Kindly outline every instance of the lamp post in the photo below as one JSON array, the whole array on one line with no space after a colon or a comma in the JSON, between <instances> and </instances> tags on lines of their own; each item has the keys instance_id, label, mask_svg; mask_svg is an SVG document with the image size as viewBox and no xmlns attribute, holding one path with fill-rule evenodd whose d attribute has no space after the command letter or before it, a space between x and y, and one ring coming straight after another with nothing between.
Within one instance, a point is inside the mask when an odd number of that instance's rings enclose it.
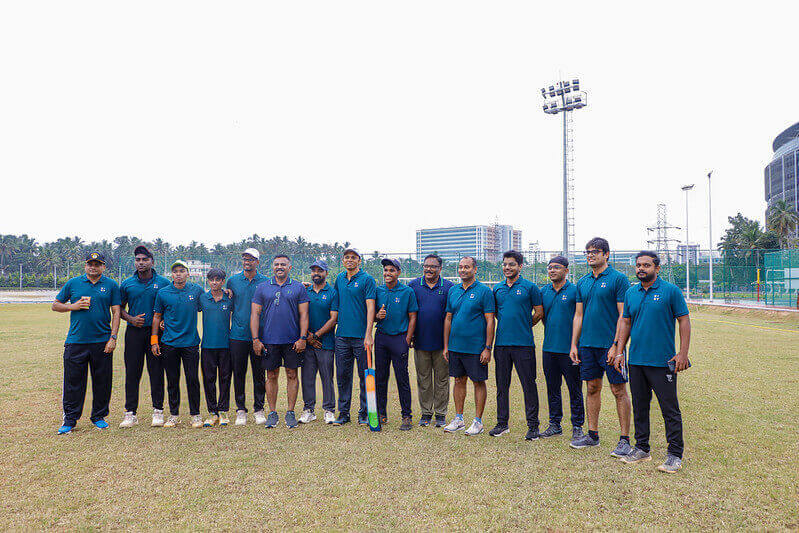
<instances>
[{"instance_id":1,"label":"lamp post","mask_svg":"<svg viewBox=\"0 0 799 533\"><path fill-rule=\"evenodd\" d=\"M709 253L709 297L711 301L714 299L714 288L713 265L713 247L712 224L711 180L712 170L707 173L708 181L708 219Z\"/></svg>"},{"instance_id":2,"label":"lamp post","mask_svg":"<svg viewBox=\"0 0 799 533\"><path fill-rule=\"evenodd\" d=\"M694 184L682 186L681 188L685 193L686 210L685 213L686 219L685 230L686 276L686 299L690 299L690 256L689 235L688 192L694 188Z\"/></svg>"}]
</instances>

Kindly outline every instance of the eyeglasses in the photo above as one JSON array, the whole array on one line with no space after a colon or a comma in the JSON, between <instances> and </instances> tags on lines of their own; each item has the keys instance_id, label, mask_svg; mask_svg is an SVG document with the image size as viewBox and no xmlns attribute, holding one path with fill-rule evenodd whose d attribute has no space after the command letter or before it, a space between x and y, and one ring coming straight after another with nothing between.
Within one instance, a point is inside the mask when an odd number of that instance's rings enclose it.
<instances>
[{"instance_id":1,"label":"eyeglasses","mask_svg":"<svg viewBox=\"0 0 799 533\"><path fill-rule=\"evenodd\" d=\"M436 270L441 268L440 266L436 264L437 265L423 265L423 269L429 269Z\"/></svg>"},{"instance_id":2,"label":"eyeglasses","mask_svg":"<svg viewBox=\"0 0 799 533\"><path fill-rule=\"evenodd\" d=\"M598 255L603 253L601 250L597 250L593 249L591 250L587 250L584 252L586 256L594 255Z\"/></svg>"}]
</instances>

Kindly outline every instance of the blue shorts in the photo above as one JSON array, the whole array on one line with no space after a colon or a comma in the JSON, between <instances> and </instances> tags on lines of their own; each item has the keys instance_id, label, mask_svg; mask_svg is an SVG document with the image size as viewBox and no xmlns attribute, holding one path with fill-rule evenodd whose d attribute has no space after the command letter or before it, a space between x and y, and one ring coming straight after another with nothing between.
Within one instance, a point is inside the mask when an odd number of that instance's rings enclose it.
<instances>
[{"instance_id":1,"label":"blue shorts","mask_svg":"<svg viewBox=\"0 0 799 533\"><path fill-rule=\"evenodd\" d=\"M612 384L622 384L628 381L611 365L607 364L607 353L610 348L579 347L578 351L580 362L580 376L582 380L587 381L602 378L603 374L607 374L608 382Z\"/></svg>"},{"instance_id":2,"label":"blue shorts","mask_svg":"<svg viewBox=\"0 0 799 533\"><path fill-rule=\"evenodd\" d=\"M473 381L478 382L486 381L488 378L488 365L480 363L480 354L469 354L449 351L448 355L449 375L457 378L467 376Z\"/></svg>"}]
</instances>

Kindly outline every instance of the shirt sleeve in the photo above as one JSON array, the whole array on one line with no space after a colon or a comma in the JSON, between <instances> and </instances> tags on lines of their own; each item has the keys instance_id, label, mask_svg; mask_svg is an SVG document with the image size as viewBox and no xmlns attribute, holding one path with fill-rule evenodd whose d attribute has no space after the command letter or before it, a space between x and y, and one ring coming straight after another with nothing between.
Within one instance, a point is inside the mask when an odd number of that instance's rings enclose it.
<instances>
[{"instance_id":1,"label":"shirt sleeve","mask_svg":"<svg viewBox=\"0 0 799 533\"><path fill-rule=\"evenodd\" d=\"M158 291L156 294L156 298L154 304L154 312L157 313L163 313L165 308L164 303L162 297L162 291Z\"/></svg>"},{"instance_id":2,"label":"shirt sleeve","mask_svg":"<svg viewBox=\"0 0 799 533\"><path fill-rule=\"evenodd\" d=\"M71 293L71 280L66 282L57 295L55 299L62 303L70 303Z\"/></svg>"},{"instance_id":3,"label":"shirt sleeve","mask_svg":"<svg viewBox=\"0 0 799 533\"><path fill-rule=\"evenodd\" d=\"M616 302L624 302L627 289L630 287L630 283L626 276L622 275L618 275L618 280L616 284Z\"/></svg>"},{"instance_id":4,"label":"shirt sleeve","mask_svg":"<svg viewBox=\"0 0 799 533\"><path fill-rule=\"evenodd\" d=\"M370 276L365 284L364 291L364 297L366 300L371 299L376 299L376 283L374 279Z\"/></svg>"},{"instance_id":5,"label":"shirt sleeve","mask_svg":"<svg viewBox=\"0 0 799 533\"><path fill-rule=\"evenodd\" d=\"M121 305L122 301L121 292L120 286L114 281L111 288L111 301L110 305L113 306L117 305Z\"/></svg>"},{"instance_id":6,"label":"shirt sleeve","mask_svg":"<svg viewBox=\"0 0 799 533\"><path fill-rule=\"evenodd\" d=\"M409 312L418 312L419 308L415 292L411 288L411 294L409 294Z\"/></svg>"},{"instance_id":7,"label":"shirt sleeve","mask_svg":"<svg viewBox=\"0 0 799 533\"><path fill-rule=\"evenodd\" d=\"M299 304L304 303L309 303L310 301L309 297L308 296L307 289L303 286L298 297L298 302Z\"/></svg>"},{"instance_id":8,"label":"shirt sleeve","mask_svg":"<svg viewBox=\"0 0 799 533\"><path fill-rule=\"evenodd\" d=\"M263 306L264 304L264 297L263 292L260 285L256 288L252 298L251 303L255 303Z\"/></svg>"},{"instance_id":9,"label":"shirt sleeve","mask_svg":"<svg viewBox=\"0 0 799 533\"><path fill-rule=\"evenodd\" d=\"M496 312L496 305L494 296L493 292L487 289L484 291L483 300L484 313L492 313Z\"/></svg>"},{"instance_id":10,"label":"shirt sleeve","mask_svg":"<svg viewBox=\"0 0 799 533\"><path fill-rule=\"evenodd\" d=\"M575 286L576 303L582 303L583 301L581 293L581 291L579 283L576 283Z\"/></svg>"},{"instance_id":11,"label":"shirt sleeve","mask_svg":"<svg viewBox=\"0 0 799 533\"><path fill-rule=\"evenodd\" d=\"M535 283L533 283L530 292L530 300L533 307L543 305L543 300L541 291Z\"/></svg>"},{"instance_id":12,"label":"shirt sleeve","mask_svg":"<svg viewBox=\"0 0 799 533\"><path fill-rule=\"evenodd\" d=\"M686 302L681 290L672 290L671 302L671 307L673 315L676 318L683 316L690 314L689 313Z\"/></svg>"},{"instance_id":13,"label":"shirt sleeve","mask_svg":"<svg viewBox=\"0 0 799 533\"><path fill-rule=\"evenodd\" d=\"M623 318L631 318L630 308L629 303L629 299L626 292L625 292L625 296L623 302L624 303L623 308L623 312L622 314Z\"/></svg>"},{"instance_id":14,"label":"shirt sleeve","mask_svg":"<svg viewBox=\"0 0 799 533\"><path fill-rule=\"evenodd\" d=\"M339 309L339 297L338 293L335 289L331 292L333 292L331 306L330 310L332 311L336 311L336 313Z\"/></svg>"},{"instance_id":15,"label":"shirt sleeve","mask_svg":"<svg viewBox=\"0 0 799 533\"><path fill-rule=\"evenodd\" d=\"M445 312L448 313L454 313L454 307L452 303L452 292L450 291L447 295Z\"/></svg>"},{"instance_id":16,"label":"shirt sleeve","mask_svg":"<svg viewBox=\"0 0 799 533\"><path fill-rule=\"evenodd\" d=\"M120 295L121 305L125 305L128 301L128 293L126 285L124 281L123 282L120 286Z\"/></svg>"}]
</instances>

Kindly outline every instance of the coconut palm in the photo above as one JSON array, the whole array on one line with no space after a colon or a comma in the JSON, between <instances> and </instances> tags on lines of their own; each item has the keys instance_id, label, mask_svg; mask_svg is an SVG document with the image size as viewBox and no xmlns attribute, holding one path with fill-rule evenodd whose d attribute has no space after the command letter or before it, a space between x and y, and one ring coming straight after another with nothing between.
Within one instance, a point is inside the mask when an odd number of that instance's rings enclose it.
<instances>
[{"instance_id":1,"label":"coconut palm","mask_svg":"<svg viewBox=\"0 0 799 533\"><path fill-rule=\"evenodd\" d=\"M782 199L774 202L769 208L767 214L768 221L767 227L779 237L780 248L785 248L791 235L796 233L797 226L799 223L799 215L786 200Z\"/></svg>"}]
</instances>

